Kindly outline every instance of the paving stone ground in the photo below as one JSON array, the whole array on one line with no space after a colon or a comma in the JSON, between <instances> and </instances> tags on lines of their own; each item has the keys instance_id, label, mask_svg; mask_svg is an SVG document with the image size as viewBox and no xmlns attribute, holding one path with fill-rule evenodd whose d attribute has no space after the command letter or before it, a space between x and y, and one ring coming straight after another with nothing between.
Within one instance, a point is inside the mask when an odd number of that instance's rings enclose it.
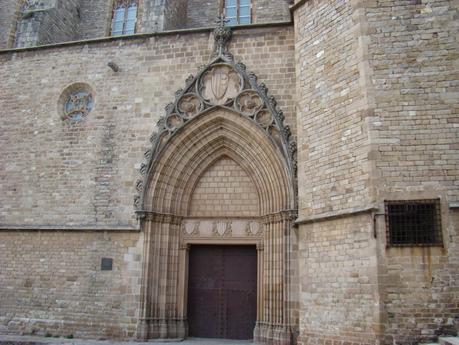
<instances>
[{"instance_id":1,"label":"paving stone ground","mask_svg":"<svg viewBox=\"0 0 459 345\"><path fill-rule=\"evenodd\" d=\"M157 345L161 344L174 345L237 345L252 344L252 341L240 340L214 339L191 338L181 341L168 340L166 341L152 341L146 342L124 341L102 340L73 339L57 338L49 338L34 336L24 336L4 335L0 335L0 345Z\"/></svg>"}]
</instances>

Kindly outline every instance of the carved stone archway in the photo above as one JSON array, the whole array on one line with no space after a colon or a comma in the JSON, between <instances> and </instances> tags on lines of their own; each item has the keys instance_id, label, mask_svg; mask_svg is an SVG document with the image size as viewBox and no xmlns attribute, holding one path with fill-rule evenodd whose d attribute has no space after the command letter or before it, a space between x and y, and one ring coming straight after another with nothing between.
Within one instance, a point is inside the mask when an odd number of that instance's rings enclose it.
<instances>
[{"instance_id":1,"label":"carved stone archway","mask_svg":"<svg viewBox=\"0 0 459 345\"><path fill-rule=\"evenodd\" d=\"M283 124L283 113L277 109L275 98L269 97L266 86L258 83L255 75L248 72L242 63L235 63L227 48L231 33L222 20L215 31L216 48L211 62L195 77L191 76L187 79L185 88L176 92L175 102L166 106L166 115L158 121L158 132L151 136L152 148L145 153L146 160L141 167L143 178L137 182L138 194L134 200L145 240L141 298L141 312L138 328L138 337L142 339L167 338L183 338L187 336L187 251L190 244L199 243L224 244L256 244L258 252L258 266L257 321L253 339L273 344L291 344L290 254L290 235L296 213L296 189L295 185L296 163L296 144L292 141L289 128ZM196 220L189 217L191 196L203 172L222 157L229 157L249 176L257 192L259 202L257 215L235 219L214 217Z\"/></svg>"}]
</instances>

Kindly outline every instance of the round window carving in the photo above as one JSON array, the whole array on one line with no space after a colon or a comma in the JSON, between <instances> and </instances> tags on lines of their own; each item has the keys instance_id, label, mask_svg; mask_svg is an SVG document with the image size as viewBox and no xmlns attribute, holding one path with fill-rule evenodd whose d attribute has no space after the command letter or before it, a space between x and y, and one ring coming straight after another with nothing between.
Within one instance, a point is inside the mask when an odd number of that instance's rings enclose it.
<instances>
[{"instance_id":1,"label":"round window carving","mask_svg":"<svg viewBox=\"0 0 459 345\"><path fill-rule=\"evenodd\" d=\"M76 83L66 88L60 97L58 106L63 120L67 120L75 122L83 121L94 108L94 94L92 90L89 85L82 83Z\"/></svg>"}]
</instances>

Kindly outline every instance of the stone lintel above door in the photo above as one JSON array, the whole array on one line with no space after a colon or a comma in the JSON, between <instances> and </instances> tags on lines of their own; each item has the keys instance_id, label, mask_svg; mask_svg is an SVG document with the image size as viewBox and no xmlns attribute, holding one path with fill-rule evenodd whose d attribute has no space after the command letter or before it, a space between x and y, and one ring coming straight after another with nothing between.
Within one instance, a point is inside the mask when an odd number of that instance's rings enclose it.
<instances>
[{"instance_id":1,"label":"stone lintel above door","mask_svg":"<svg viewBox=\"0 0 459 345\"><path fill-rule=\"evenodd\" d=\"M263 226L257 219L225 218L217 218L213 219L205 218L185 218L182 222L181 234L183 239L194 238L210 239L221 238L231 238L235 239L252 238L263 238Z\"/></svg>"}]
</instances>

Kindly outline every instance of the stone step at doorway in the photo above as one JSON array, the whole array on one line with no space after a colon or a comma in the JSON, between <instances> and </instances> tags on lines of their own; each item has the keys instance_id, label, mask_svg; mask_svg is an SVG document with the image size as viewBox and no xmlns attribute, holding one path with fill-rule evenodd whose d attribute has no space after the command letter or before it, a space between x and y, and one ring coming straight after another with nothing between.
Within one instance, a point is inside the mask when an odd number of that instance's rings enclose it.
<instances>
[{"instance_id":1,"label":"stone step at doorway","mask_svg":"<svg viewBox=\"0 0 459 345\"><path fill-rule=\"evenodd\" d=\"M34 336L6 335L0 335L0 345L243 345L252 344L252 341L248 340L209 339L201 338L188 338L184 340L172 340L139 342L133 341L98 340L78 339L53 338Z\"/></svg>"}]
</instances>

